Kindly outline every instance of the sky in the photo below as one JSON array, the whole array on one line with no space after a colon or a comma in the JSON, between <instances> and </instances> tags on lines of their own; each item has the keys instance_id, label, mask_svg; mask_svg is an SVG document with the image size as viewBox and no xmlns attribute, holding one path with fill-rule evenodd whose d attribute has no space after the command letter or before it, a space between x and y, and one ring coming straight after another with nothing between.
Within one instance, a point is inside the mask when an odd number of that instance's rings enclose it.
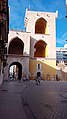
<instances>
[{"instance_id":1,"label":"sky","mask_svg":"<svg viewBox=\"0 0 67 119\"><path fill-rule=\"evenodd\" d=\"M64 47L64 44L67 44L67 21L65 17L66 15L66 0L8 0L8 5L10 9L9 23L9 27L10 31L12 29L16 30L20 30L24 31L25 30L24 25L24 20L26 8L29 8L29 6L31 11L35 11L50 12L54 12L58 11L58 18L56 20L56 47Z\"/></svg>"}]
</instances>

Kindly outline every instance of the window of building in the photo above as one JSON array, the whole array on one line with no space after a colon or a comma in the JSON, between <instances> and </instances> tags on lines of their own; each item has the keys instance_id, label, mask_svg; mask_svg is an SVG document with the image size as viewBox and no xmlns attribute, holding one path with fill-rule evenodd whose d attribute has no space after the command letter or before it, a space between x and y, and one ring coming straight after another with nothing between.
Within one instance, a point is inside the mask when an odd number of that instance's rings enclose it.
<instances>
[{"instance_id":1,"label":"window of building","mask_svg":"<svg viewBox=\"0 0 67 119\"><path fill-rule=\"evenodd\" d=\"M47 52L46 47L47 45L44 41L40 40L37 42L36 43L34 47L36 49L34 53L34 57L36 57L45 58L47 54L46 50Z\"/></svg>"},{"instance_id":2,"label":"window of building","mask_svg":"<svg viewBox=\"0 0 67 119\"><path fill-rule=\"evenodd\" d=\"M47 21L45 19L41 18L39 19L38 19L35 25L35 33L40 34L44 34L48 31L46 31L47 25Z\"/></svg>"},{"instance_id":3,"label":"window of building","mask_svg":"<svg viewBox=\"0 0 67 119\"><path fill-rule=\"evenodd\" d=\"M41 64L37 64L37 69L41 69Z\"/></svg>"}]
</instances>

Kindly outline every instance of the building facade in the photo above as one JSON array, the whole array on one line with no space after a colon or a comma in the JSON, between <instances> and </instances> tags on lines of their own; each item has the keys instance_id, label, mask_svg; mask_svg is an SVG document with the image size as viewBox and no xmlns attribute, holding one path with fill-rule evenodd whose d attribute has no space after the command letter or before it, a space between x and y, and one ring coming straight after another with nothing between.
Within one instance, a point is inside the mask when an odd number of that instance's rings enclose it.
<instances>
[{"instance_id":1,"label":"building facade","mask_svg":"<svg viewBox=\"0 0 67 119\"><path fill-rule=\"evenodd\" d=\"M59 80L66 81L67 81L67 44L65 44L64 47L60 47L56 49L56 62L57 66L56 64L57 74L59 78Z\"/></svg>"},{"instance_id":2,"label":"building facade","mask_svg":"<svg viewBox=\"0 0 67 119\"><path fill-rule=\"evenodd\" d=\"M7 53L6 49L7 51L6 47L6 43L8 43L8 39L9 27L9 11L8 4L8 0L0 0L0 84L1 84L3 80L4 68L6 64L6 55L4 54L8 54Z\"/></svg>"},{"instance_id":3,"label":"building facade","mask_svg":"<svg viewBox=\"0 0 67 119\"><path fill-rule=\"evenodd\" d=\"M62 46L60 49L60 47L56 49L56 61L57 63L61 62L65 62L63 63L67 64L67 44L65 44L63 48Z\"/></svg>"},{"instance_id":4,"label":"building facade","mask_svg":"<svg viewBox=\"0 0 67 119\"><path fill-rule=\"evenodd\" d=\"M9 75L10 67L16 65L16 69L14 71L16 70L16 72L14 73L18 74L18 79L24 78L33 80L34 79L38 76L42 77L42 79L47 80L45 79L49 80L56 75L56 19L58 15L58 13L57 12L53 13L47 12L42 12L32 11L26 10L25 19L24 23L26 31L25 32L21 31L9 31L8 44L8 66L5 67L5 71L4 75L7 74L7 77L5 76L7 78Z\"/></svg>"}]
</instances>

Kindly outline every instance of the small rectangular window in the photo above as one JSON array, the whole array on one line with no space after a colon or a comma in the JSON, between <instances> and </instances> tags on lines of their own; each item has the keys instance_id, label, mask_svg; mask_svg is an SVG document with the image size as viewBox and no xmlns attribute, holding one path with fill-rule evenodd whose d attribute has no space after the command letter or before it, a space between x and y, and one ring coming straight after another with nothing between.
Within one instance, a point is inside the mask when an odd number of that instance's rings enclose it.
<instances>
[{"instance_id":1,"label":"small rectangular window","mask_svg":"<svg viewBox=\"0 0 67 119\"><path fill-rule=\"evenodd\" d=\"M37 64L37 69L41 69L41 64Z\"/></svg>"}]
</instances>

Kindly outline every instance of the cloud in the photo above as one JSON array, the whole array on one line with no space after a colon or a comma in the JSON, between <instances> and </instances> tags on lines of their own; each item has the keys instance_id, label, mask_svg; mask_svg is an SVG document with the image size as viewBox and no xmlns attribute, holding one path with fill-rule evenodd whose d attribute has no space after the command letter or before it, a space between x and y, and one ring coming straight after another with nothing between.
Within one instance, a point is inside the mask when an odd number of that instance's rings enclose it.
<instances>
[{"instance_id":1,"label":"cloud","mask_svg":"<svg viewBox=\"0 0 67 119\"><path fill-rule=\"evenodd\" d=\"M67 40L67 32L66 32L62 35L62 39Z\"/></svg>"},{"instance_id":2,"label":"cloud","mask_svg":"<svg viewBox=\"0 0 67 119\"><path fill-rule=\"evenodd\" d=\"M67 40L66 42L67 38L67 32L65 32L59 39L58 37L56 42L58 47L59 45L63 47L64 44L67 44Z\"/></svg>"}]
</instances>

